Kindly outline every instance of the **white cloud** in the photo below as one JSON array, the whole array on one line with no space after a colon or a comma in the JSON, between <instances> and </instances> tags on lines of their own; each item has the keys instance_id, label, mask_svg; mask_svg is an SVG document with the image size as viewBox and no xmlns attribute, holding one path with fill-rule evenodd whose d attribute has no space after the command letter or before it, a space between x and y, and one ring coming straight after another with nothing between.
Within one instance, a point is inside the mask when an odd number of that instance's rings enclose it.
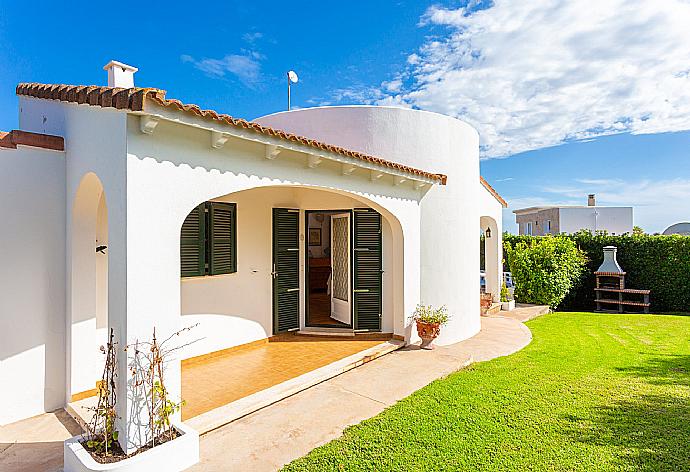
<instances>
[{"instance_id":1,"label":"white cloud","mask_svg":"<svg viewBox=\"0 0 690 472\"><path fill-rule=\"evenodd\" d=\"M220 59L206 58L198 60L189 55L183 55L179 58L186 63L190 63L210 77L215 78L224 78L229 74L235 77L248 86L252 87L258 84L261 79L261 62L264 58L260 53L253 51L242 51L242 54L229 54Z\"/></svg>"},{"instance_id":2,"label":"white cloud","mask_svg":"<svg viewBox=\"0 0 690 472\"><path fill-rule=\"evenodd\" d=\"M476 126L481 134L484 156L497 157L559 144L564 142L623 132L652 133L690 129L690 3L686 0L666 0L659 2L644 0L543 0L526 2L521 0L495 0L492 7L482 10L470 8L449 9L436 6L429 9L421 24L434 28L444 28L444 35L430 39L407 60L413 86L405 90L390 90L390 81L382 86L387 95L395 95L397 102L458 117Z\"/></svg>"},{"instance_id":3,"label":"white cloud","mask_svg":"<svg viewBox=\"0 0 690 472\"><path fill-rule=\"evenodd\" d=\"M367 105L376 104L380 101L388 98L382 91L374 87L368 87L361 85L355 85L337 89L330 92L328 98L313 98L307 102L318 104L320 106L327 106L334 103L339 104L363 104Z\"/></svg>"},{"instance_id":4,"label":"white cloud","mask_svg":"<svg viewBox=\"0 0 690 472\"><path fill-rule=\"evenodd\" d=\"M264 36L263 33L259 32L248 32L250 33L245 33L242 37L242 39L246 42L250 44L253 44Z\"/></svg>"}]
</instances>

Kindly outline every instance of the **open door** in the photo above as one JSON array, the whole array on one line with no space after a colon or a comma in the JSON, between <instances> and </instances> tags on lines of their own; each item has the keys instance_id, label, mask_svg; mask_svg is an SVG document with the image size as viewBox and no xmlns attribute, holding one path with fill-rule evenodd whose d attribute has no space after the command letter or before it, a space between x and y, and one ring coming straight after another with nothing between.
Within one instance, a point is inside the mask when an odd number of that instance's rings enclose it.
<instances>
[{"instance_id":1,"label":"open door","mask_svg":"<svg viewBox=\"0 0 690 472\"><path fill-rule=\"evenodd\" d=\"M299 274L299 210L293 209L273 208L273 268L272 272L273 286L273 334L299 329L299 303L300 299Z\"/></svg>"},{"instance_id":2,"label":"open door","mask_svg":"<svg viewBox=\"0 0 690 472\"><path fill-rule=\"evenodd\" d=\"M381 215L373 209L355 209L353 213L353 280L354 330L360 330L381 331L382 308L382 242Z\"/></svg>"},{"instance_id":3,"label":"open door","mask_svg":"<svg viewBox=\"0 0 690 472\"><path fill-rule=\"evenodd\" d=\"M351 271L350 256L351 252L350 245L350 213L331 214L331 226L330 230L331 240L331 269L332 267L330 286L331 317L336 320L347 325L351 325Z\"/></svg>"}]
</instances>

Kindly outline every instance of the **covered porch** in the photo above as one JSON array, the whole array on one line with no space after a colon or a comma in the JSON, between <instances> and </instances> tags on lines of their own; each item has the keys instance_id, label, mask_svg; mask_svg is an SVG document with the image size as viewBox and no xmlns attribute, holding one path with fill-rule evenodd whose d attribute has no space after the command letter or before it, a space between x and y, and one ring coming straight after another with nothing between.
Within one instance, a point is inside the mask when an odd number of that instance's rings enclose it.
<instances>
[{"instance_id":1,"label":"covered porch","mask_svg":"<svg viewBox=\"0 0 690 472\"><path fill-rule=\"evenodd\" d=\"M404 342L395 339L391 333L362 333L355 336L309 335L294 333L283 333L270 338L183 360L181 364L182 420L202 434L345 372L358 367L404 346ZM65 410L83 427L90 421L97 399L95 395L70 402Z\"/></svg>"}]
</instances>

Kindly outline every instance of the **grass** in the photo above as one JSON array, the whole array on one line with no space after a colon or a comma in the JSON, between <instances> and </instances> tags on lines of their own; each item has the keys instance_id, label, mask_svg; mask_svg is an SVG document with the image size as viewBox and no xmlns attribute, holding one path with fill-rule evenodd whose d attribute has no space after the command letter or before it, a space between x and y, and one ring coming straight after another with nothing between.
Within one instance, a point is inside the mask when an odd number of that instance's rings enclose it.
<instances>
[{"instance_id":1,"label":"grass","mask_svg":"<svg viewBox=\"0 0 690 472\"><path fill-rule=\"evenodd\" d=\"M454 470L541 470L594 471L599 470L690 471L690 316L618 315L583 313L556 313L528 322L534 339L524 350L510 356L475 365L431 384L373 418L347 429L342 436L286 466L287 471L359 470L363 471Z\"/></svg>"}]
</instances>

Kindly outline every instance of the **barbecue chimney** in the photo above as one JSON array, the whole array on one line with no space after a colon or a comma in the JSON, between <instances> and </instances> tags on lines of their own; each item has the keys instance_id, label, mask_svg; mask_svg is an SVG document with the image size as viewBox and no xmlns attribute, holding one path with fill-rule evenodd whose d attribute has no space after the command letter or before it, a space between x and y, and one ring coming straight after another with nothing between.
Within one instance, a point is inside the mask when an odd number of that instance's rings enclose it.
<instances>
[{"instance_id":1,"label":"barbecue chimney","mask_svg":"<svg viewBox=\"0 0 690 472\"><path fill-rule=\"evenodd\" d=\"M625 274L625 273L618 263L616 257L617 251L617 247L613 246L607 246L603 248L604 255L604 259L602 264L596 272L596 274L604 273L617 274Z\"/></svg>"}]
</instances>

